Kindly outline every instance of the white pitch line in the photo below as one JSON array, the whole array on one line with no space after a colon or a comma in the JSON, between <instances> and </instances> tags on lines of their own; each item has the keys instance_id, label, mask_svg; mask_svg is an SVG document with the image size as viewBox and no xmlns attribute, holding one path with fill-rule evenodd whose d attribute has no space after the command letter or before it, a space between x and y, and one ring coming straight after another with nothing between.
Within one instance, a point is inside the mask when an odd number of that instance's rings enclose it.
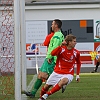
<instances>
[{"instance_id":1,"label":"white pitch line","mask_svg":"<svg viewBox=\"0 0 100 100\"><path fill-rule=\"evenodd\" d=\"M24 94L21 95L21 100L27 100L27 96Z\"/></svg>"},{"instance_id":2,"label":"white pitch line","mask_svg":"<svg viewBox=\"0 0 100 100\"><path fill-rule=\"evenodd\" d=\"M27 88L27 91L31 91L32 88L37 78L37 75L34 75L33 78L29 84Z\"/></svg>"}]
</instances>

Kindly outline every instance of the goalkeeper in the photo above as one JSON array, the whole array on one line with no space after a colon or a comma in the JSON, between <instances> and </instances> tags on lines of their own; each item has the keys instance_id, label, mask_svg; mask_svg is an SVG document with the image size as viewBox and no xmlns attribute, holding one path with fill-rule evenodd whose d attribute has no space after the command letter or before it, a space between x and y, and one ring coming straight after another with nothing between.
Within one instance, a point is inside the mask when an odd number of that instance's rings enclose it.
<instances>
[{"instance_id":1,"label":"goalkeeper","mask_svg":"<svg viewBox=\"0 0 100 100\"><path fill-rule=\"evenodd\" d=\"M34 98L37 91L40 87L42 84L42 80L44 79L48 80L47 79L52 72L53 72L57 57L56 56L52 56L51 54L52 50L59 46L59 44L60 46L63 40L64 40L64 36L61 32L61 28L62 24L61 20L57 19L55 19L54 21L53 19L52 25L52 27L51 25L53 32L54 30L54 34L50 41L48 48L47 55L46 54L46 59L44 61L43 65L42 65L38 74L38 76L33 88L34 89L30 92L24 92L26 95L32 98Z\"/></svg>"}]
</instances>

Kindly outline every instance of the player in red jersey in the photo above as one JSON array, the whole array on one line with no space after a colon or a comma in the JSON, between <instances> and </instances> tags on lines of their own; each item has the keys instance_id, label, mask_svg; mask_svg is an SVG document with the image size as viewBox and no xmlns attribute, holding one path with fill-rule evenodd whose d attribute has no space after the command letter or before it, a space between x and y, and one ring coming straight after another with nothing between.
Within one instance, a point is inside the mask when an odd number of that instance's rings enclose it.
<instances>
[{"instance_id":1,"label":"player in red jersey","mask_svg":"<svg viewBox=\"0 0 100 100\"><path fill-rule=\"evenodd\" d=\"M54 30L53 32L51 27L50 32L51 33L47 35L43 43L43 46L47 46L48 47L51 39L54 34Z\"/></svg>"},{"instance_id":2,"label":"player in red jersey","mask_svg":"<svg viewBox=\"0 0 100 100\"><path fill-rule=\"evenodd\" d=\"M46 100L47 97L52 94L60 90L63 86L67 86L73 79L74 73L74 66L76 61L77 65L77 70L76 81L79 81L80 77L79 76L81 64L80 59L80 52L74 48L76 44L76 37L70 34L71 35L67 35L64 41L61 46L59 46L51 52L52 57L53 56L57 56L57 61L53 72L48 79L46 83L43 87L41 91L41 94L39 99L37 100ZM54 87L52 88L51 89L49 92L48 89L52 86Z\"/></svg>"}]
</instances>

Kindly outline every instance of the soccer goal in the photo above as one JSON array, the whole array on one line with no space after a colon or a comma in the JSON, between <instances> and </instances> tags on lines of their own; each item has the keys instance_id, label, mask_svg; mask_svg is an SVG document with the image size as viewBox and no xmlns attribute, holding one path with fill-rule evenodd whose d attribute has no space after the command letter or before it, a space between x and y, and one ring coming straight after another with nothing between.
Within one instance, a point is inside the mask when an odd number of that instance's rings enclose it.
<instances>
[{"instance_id":1,"label":"soccer goal","mask_svg":"<svg viewBox=\"0 0 100 100\"><path fill-rule=\"evenodd\" d=\"M21 90L26 90L26 55L26 54L25 50L26 46L25 42L26 44L25 38L26 40L25 33L25 20L24 16L25 6L25 0L0 0L0 100L22 100L21 97Z\"/></svg>"}]
</instances>

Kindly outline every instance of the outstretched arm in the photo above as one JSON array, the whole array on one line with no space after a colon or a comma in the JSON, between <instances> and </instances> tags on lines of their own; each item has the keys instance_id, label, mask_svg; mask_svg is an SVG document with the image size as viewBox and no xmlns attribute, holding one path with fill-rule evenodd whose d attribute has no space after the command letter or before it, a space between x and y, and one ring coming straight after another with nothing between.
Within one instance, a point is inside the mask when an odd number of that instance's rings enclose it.
<instances>
[{"instance_id":1,"label":"outstretched arm","mask_svg":"<svg viewBox=\"0 0 100 100\"><path fill-rule=\"evenodd\" d=\"M81 66L80 53L78 51L76 58L77 67L76 74L77 74L76 76L76 80L78 83L80 79L79 75Z\"/></svg>"},{"instance_id":2,"label":"outstretched arm","mask_svg":"<svg viewBox=\"0 0 100 100\"><path fill-rule=\"evenodd\" d=\"M61 50L61 46L58 46L58 47L54 49L51 53L52 56L57 56Z\"/></svg>"}]
</instances>

